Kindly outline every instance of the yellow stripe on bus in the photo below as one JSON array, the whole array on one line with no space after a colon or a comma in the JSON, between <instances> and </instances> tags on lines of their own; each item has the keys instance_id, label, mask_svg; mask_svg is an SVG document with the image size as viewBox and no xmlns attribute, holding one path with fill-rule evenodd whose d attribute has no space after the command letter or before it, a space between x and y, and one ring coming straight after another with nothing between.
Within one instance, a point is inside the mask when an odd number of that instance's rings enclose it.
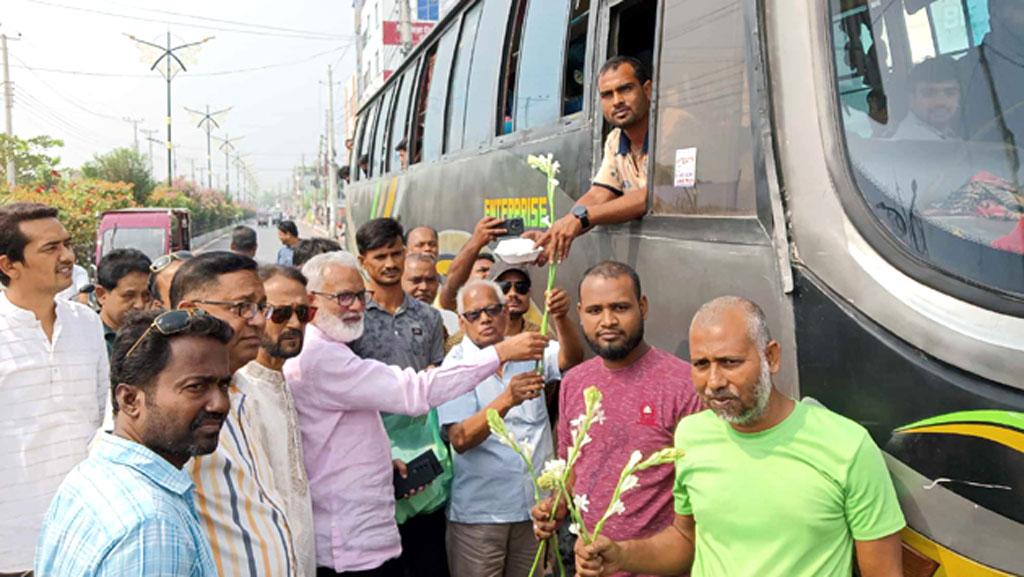
<instances>
[{"instance_id":1,"label":"yellow stripe on bus","mask_svg":"<svg viewBox=\"0 0 1024 577\"><path fill-rule=\"evenodd\" d=\"M902 434L916 433L921 434L935 434L942 433L981 438L995 442L1024 453L1024 434L1007 428L992 425L971 423L962 423L960 424L948 424L927 426L903 430Z\"/></svg>"},{"instance_id":2,"label":"yellow stripe on bus","mask_svg":"<svg viewBox=\"0 0 1024 577\"><path fill-rule=\"evenodd\" d=\"M389 186L387 195L387 199L381 216L388 217L392 217L392 212L395 206L395 201L398 182L397 177L393 177Z\"/></svg>"}]
</instances>

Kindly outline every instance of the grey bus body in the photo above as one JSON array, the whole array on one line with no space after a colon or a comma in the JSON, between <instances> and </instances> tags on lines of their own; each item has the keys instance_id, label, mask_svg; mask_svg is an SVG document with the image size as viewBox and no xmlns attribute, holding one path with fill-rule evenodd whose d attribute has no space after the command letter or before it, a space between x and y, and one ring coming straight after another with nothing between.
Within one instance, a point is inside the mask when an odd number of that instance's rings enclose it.
<instances>
[{"instance_id":1,"label":"grey bus body","mask_svg":"<svg viewBox=\"0 0 1024 577\"><path fill-rule=\"evenodd\" d=\"M855 42L836 35L858 29L862 47L869 34L885 29L892 71L900 70L901 46L907 54L922 41L918 37L899 39L902 22L917 22L930 0L898 0L885 9L862 0L660 0L591 1L585 22L582 95L562 99L563 112L579 101L579 109L538 126L507 128L527 111L504 103L518 2L511 0L462 1L360 108L352 157L353 181L346 187L348 230L380 215L398 218L407 226L429 225L441 231L441 260L450 260L484 213L527 217L536 229L539 201L544 196L544 175L526 166L527 154L552 154L562 164L555 214L563 216L587 190L603 155L606 130L596 88L596 72L606 56L629 49L653 63L654 100L649 134L649 212L641 221L596 228L575 241L557 281L571 291L587 266L612 258L635 266L652 305L646 326L648 341L681 357L688 358L688 321L703 302L726 293L756 300L766 310L774 336L783 345L783 368L776 383L786 394L809 398L866 426L884 449L910 528L905 534L909 567L929 568L935 576L1024 574L1024 557L1016 549L1024 542L1024 256L983 248L985 253L968 263L996 276L949 271L956 263L937 260L946 233L911 207L903 214L864 193L869 169L885 175L885 155L903 154L909 145L852 135L860 101L851 107L838 84L869 84L857 74L843 76L836 70L844 60L858 60ZM703 206L685 187L673 187L671 159L693 146L697 159L697 180L707 159L710 178L735 172L696 189L727 201ZM719 135L712 124L685 115L718 99L733 101L743 121L724 120ZM924 165L929 173L952 173L954 165L935 152L917 158L909 151L899 166ZM708 50L707 71L680 85L671 68ZM494 72L468 76L458 57L468 54L499 59ZM412 163L405 169L391 149L402 137L412 143ZM1005 181L1020 181L1019 165L984 164ZM629 30L654 30L647 45L638 51ZM694 48L679 49L687 34L706 34ZM424 78L448 86L427 98ZM872 154L883 157L882 169L865 168ZM1012 223L980 221L1002 233ZM474 43L467 41L462 27L476 25ZM579 0L565 0L567 16L579 9ZM971 158L985 158L985 146L967 150ZM534 286L542 286L546 271L533 271ZM741 150L733 166L722 150ZM442 121L430 118L430 106L443 110ZM915 198L925 175L914 175ZM370 156L368 170L359 167L360 156ZM480 134L478 118L492 123ZM726 55L719 71L712 61Z\"/></svg>"}]
</instances>

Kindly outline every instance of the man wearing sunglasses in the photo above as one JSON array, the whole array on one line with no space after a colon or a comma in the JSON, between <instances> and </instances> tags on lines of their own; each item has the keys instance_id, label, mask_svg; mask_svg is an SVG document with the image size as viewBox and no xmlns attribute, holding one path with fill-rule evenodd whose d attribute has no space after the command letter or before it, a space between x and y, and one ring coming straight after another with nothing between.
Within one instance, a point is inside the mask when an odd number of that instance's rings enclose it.
<instances>
[{"instance_id":1,"label":"man wearing sunglasses","mask_svg":"<svg viewBox=\"0 0 1024 577\"><path fill-rule=\"evenodd\" d=\"M284 364L284 373L295 400L313 503L318 576L328 577L338 574L366 577L401 577L405 573L398 559L402 552L402 543L396 520L391 446L380 413L423 415L438 405L468 391L509 360L540 360L548 339L536 333L525 333L484 349L462 363L416 372L357 357L347 344L361 336L367 296L358 261L350 253L336 252L315 256L303 268L317 313L307 330L302 353Z\"/></svg>"},{"instance_id":2,"label":"man wearing sunglasses","mask_svg":"<svg viewBox=\"0 0 1024 577\"><path fill-rule=\"evenodd\" d=\"M35 575L54 577L120 575L217 576L217 568L198 515L186 463L195 456L214 452L229 407L227 391L230 379L227 345L231 335L228 325L194 310L177 310L159 314L150 310L128 316L115 342L111 372L116 413L113 433L98 434L89 457L65 477L50 505L36 551Z\"/></svg>"},{"instance_id":3,"label":"man wearing sunglasses","mask_svg":"<svg viewBox=\"0 0 1024 577\"><path fill-rule=\"evenodd\" d=\"M256 426L260 428L261 436L274 477L274 483L289 520L296 552L296 576L312 575L315 571L312 509L293 397L281 371L286 359L297 356L302 350L305 326L315 317L316 308L311 306L306 291L307 280L298 269L284 265L266 265L258 270L268 299L261 343L255 360L249 362L235 374L235 385L246 393L248 409L259 416Z\"/></svg>"},{"instance_id":4,"label":"man wearing sunglasses","mask_svg":"<svg viewBox=\"0 0 1024 577\"><path fill-rule=\"evenodd\" d=\"M538 374L533 362L510 362L481 380L474 389L441 406L438 410L439 420L454 450L454 477L448 511L447 545L453 577L473 577L479 575L504 575L508 577L524 577L528 574L536 549L530 522L530 509L534 503L533 488L520 457L490 434L486 417L487 410L493 409L503 416L511 433L524 445L532 448L534 469L539 471L553 453L552 435L545 399L544 384L562 379L559 367L559 343L552 342L545 349L543 374ZM501 343L508 338L507 325L510 321L508 298L498 283L474 279L458 290L457 299L461 325L466 336L446 357L445 366L477 355L481 349ZM566 297L551 303L550 315L556 319L567 317L569 302Z\"/></svg>"},{"instance_id":5,"label":"man wearing sunglasses","mask_svg":"<svg viewBox=\"0 0 1024 577\"><path fill-rule=\"evenodd\" d=\"M215 556L219 561L222 577L260 577L293 576L302 564L297 559L304 554L297 548L295 538L302 530L289 516L288 498L279 491L276 477L289 474L289 470L279 471L272 466L272 442L279 442L287 433L281 430L267 431L265 424L270 415L277 414L283 409L273 405L248 380L239 377L239 370L257 357L262 343L268 308L265 290L255 261L249 257L225 251L213 251L196 256L182 265L174 277L170 293L174 308L199 308L229 324L235 332L228 345L233 379L230 389L230 407L217 450L213 453L193 460L188 469L196 486L196 503Z\"/></svg>"},{"instance_id":6,"label":"man wearing sunglasses","mask_svg":"<svg viewBox=\"0 0 1024 577\"><path fill-rule=\"evenodd\" d=\"M173 278L178 269L193 256L191 252L183 250L164 255L154 260L150 266L149 290L153 300L159 303L165 309L171 309L170 291Z\"/></svg>"}]
</instances>

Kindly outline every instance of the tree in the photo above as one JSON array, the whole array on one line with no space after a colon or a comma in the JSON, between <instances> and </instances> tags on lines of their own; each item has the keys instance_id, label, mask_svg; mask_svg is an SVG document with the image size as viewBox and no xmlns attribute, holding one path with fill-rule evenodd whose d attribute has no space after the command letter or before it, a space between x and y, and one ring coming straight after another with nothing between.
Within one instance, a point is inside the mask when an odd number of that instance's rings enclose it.
<instances>
[{"instance_id":1,"label":"tree","mask_svg":"<svg viewBox=\"0 0 1024 577\"><path fill-rule=\"evenodd\" d=\"M0 133L0 187L6 187L7 171L7 160L12 154L15 162L15 176L16 184L26 186L33 185L52 186L59 178L57 167L61 158L50 154L50 149L63 147L63 141L43 135L25 139Z\"/></svg>"},{"instance_id":2,"label":"tree","mask_svg":"<svg viewBox=\"0 0 1024 577\"><path fill-rule=\"evenodd\" d=\"M145 205L147 200L155 185L149 172L148 163L145 157L131 148L117 148L105 154L94 156L93 160L85 163L82 167L82 173L84 177L112 182L121 182L132 185L135 202L140 205Z\"/></svg>"}]
</instances>

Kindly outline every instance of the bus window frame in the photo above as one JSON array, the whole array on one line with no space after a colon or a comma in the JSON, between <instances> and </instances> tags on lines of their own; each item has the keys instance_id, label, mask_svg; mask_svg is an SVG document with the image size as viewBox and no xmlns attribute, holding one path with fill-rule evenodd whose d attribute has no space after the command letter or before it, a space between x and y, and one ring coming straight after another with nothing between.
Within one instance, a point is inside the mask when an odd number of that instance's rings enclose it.
<instances>
[{"instance_id":1,"label":"bus window frame","mask_svg":"<svg viewBox=\"0 0 1024 577\"><path fill-rule=\"evenodd\" d=\"M747 43L747 64L750 76L750 103L755 211L747 215L658 214L651 213L654 200L653 179L648 178L645 214L641 220L645 232L674 239L762 246L776 244L776 253L787 289L791 286L787 242L784 235L780 241L777 223L782 216L781 200L776 203L773 197L781 198L778 175L775 171L775 145L772 139L771 96L767 73L763 0L741 0L745 21L756 23L756 27L747 26L754 38ZM649 151L647 163L648 176L654 174L658 142L657 135L659 112L658 100L663 42L665 1L658 0L651 76L653 97L649 122ZM594 76L588 87L592 94L585 106L593 106L594 167L599 166L603 158L605 118L596 101L596 72L605 59L597 62L592 58ZM605 55L611 46L611 35L614 30L612 19L613 8L631 0L617 0L601 4L594 55Z\"/></svg>"},{"instance_id":2,"label":"bus window frame","mask_svg":"<svg viewBox=\"0 0 1024 577\"><path fill-rule=\"evenodd\" d=\"M357 116L356 121L356 126L353 132L353 146L349 156L350 178L350 182L355 182L360 181L359 174L358 160L360 155L361 143L366 122L366 113Z\"/></svg>"},{"instance_id":3,"label":"bus window frame","mask_svg":"<svg viewBox=\"0 0 1024 577\"><path fill-rule=\"evenodd\" d=\"M395 141L393 136L395 117L393 111L390 125L392 132L389 136L390 140L388 145L389 173L396 172L405 172L412 168L412 129L414 118L416 100L419 89L422 62L425 61L421 53L414 57L415 61L398 70L395 74L398 78L399 88L396 93L396 105L401 92L401 85L403 80L402 76L409 74L408 81L414 84L409 92L404 129L402 135L407 141L407 167L390 167L390 161L393 157L391 153L394 147L400 142L401 138Z\"/></svg>"},{"instance_id":4,"label":"bus window frame","mask_svg":"<svg viewBox=\"0 0 1024 577\"><path fill-rule=\"evenodd\" d=\"M997 313L1024 317L1024 298L968 279L958 277L915 255L897 239L873 213L854 176L853 160L848 147L844 126L833 51L834 41L830 2L817 2L812 7L812 39L828 49L828 53L813 65L822 82L822 90L817 91L819 121L822 127L821 133L826 166L834 184L835 191L846 216L857 231L879 255L897 269L917 282L944 294Z\"/></svg>"}]
</instances>

